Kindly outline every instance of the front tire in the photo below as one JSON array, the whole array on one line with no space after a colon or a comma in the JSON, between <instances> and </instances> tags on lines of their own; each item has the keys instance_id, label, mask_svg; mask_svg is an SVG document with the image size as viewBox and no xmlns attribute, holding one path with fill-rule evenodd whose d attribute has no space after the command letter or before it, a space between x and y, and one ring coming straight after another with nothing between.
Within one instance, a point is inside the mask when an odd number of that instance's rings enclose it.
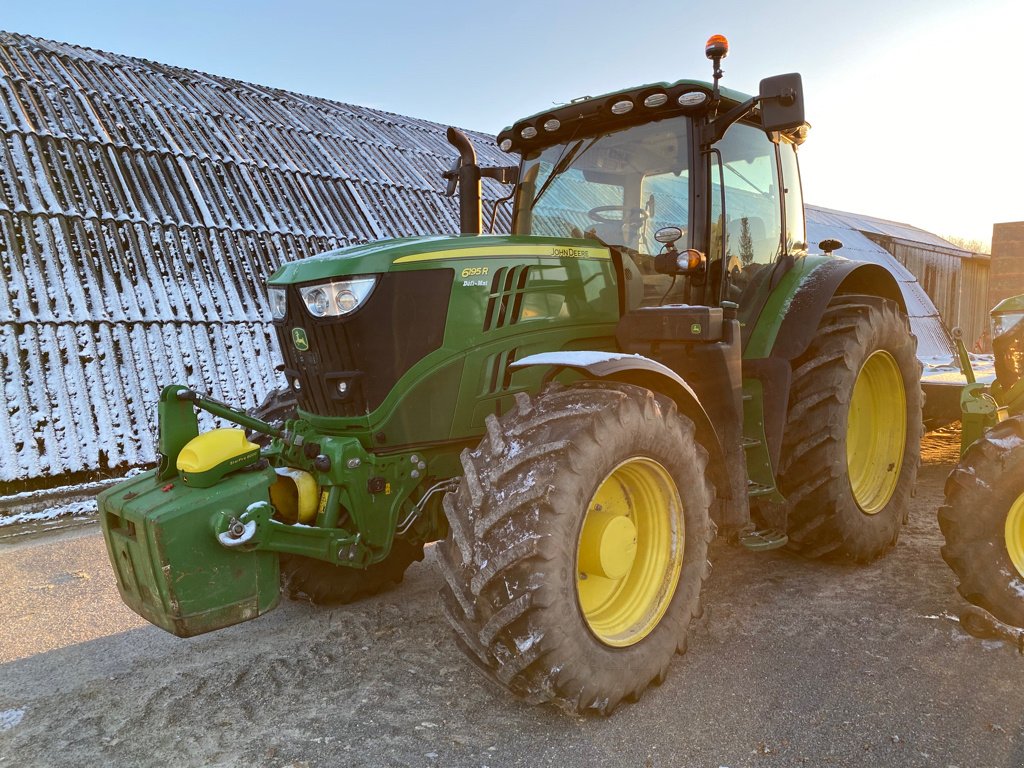
<instances>
[{"instance_id":1,"label":"front tire","mask_svg":"<svg viewBox=\"0 0 1024 768\"><path fill-rule=\"evenodd\" d=\"M830 554L862 562L872 561L894 546L906 519L920 461L922 422L921 366L916 357L916 340L910 331L908 319L894 302L869 296L838 296L832 299L806 352L794 361L794 371L780 464L779 486L788 503L787 528L791 548L810 558Z\"/></svg>"},{"instance_id":2,"label":"front tire","mask_svg":"<svg viewBox=\"0 0 1024 768\"><path fill-rule=\"evenodd\" d=\"M966 600L984 609L1003 622L1024 629L1024 416L1018 415L996 425L971 445L947 479L945 487L945 503L938 513L939 524L946 541L941 555L959 578L958 591Z\"/></svg>"},{"instance_id":3,"label":"front tire","mask_svg":"<svg viewBox=\"0 0 1024 768\"><path fill-rule=\"evenodd\" d=\"M385 559L364 569L332 564L323 560L288 554L281 554L282 586L290 598L298 600L305 599L315 604L326 605L345 604L380 593L401 582L407 569L412 563L423 559L423 543L414 544L397 538L392 544L391 551Z\"/></svg>"},{"instance_id":4,"label":"front tire","mask_svg":"<svg viewBox=\"0 0 1024 768\"><path fill-rule=\"evenodd\" d=\"M569 388L549 388L534 400L519 394L514 409L500 419L488 417L488 433L475 451L463 451L464 478L444 504L451 532L437 553L446 583L442 590L443 605L460 646L490 679L530 702L554 701L570 711L610 713L623 698L636 699L650 683L663 679L674 653L685 650L689 624L700 612L700 590L709 570L706 550L715 530L708 513L714 494L706 475L707 451L695 441L693 422L677 413L673 402L635 386L589 382Z\"/></svg>"}]
</instances>

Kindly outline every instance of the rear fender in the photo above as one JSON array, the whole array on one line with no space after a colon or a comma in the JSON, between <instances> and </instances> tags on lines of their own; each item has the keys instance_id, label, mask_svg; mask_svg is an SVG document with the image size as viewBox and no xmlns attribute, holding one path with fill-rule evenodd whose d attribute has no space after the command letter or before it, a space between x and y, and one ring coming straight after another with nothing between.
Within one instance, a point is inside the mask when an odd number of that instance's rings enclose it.
<instances>
[{"instance_id":1,"label":"rear fender","mask_svg":"<svg viewBox=\"0 0 1024 768\"><path fill-rule=\"evenodd\" d=\"M905 313L906 304L898 283L891 273L883 267L875 264L845 260L835 259L826 262L816 269L800 284L789 305L772 347L770 356L791 360L801 355L811 343L825 309L836 294L854 294L874 296L895 301Z\"/></svg>"},{"instance_id":2,"label":"rear fender","mask_svg":"<svg viewBox=\"0 0 1024 768\"><path fill-rule=\"evenodd\" d=\"M783 433L788 409L792 362L807 350L814 337L827 306L838 295L870 296L895 301L905 313L906 303L896 279L888 270L879 265L836 258L825 261L802 280L785 308L785 315L771 343L758 349L746 350L743 366L744 377L757 379L762 382L764 395L763 403L766 439L773 466L778 468ZM773 318L762 317L757 322L772 322Z\"/></svg>"}]
</instances>

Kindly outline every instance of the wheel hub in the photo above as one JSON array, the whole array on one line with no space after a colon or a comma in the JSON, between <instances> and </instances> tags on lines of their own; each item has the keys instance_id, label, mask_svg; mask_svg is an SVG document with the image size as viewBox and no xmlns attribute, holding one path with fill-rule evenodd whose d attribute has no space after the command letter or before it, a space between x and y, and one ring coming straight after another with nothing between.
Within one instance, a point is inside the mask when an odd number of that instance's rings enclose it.
<instances>
[{"instance_id":1,"label":"wheel hub","mask_svg":"<svg viewBox=\"0 0 1024 768\"><path fill-rule=\"evenodd\" d=\"M876 350L865 361L856 379L849 407L846 444L848 476L855 501L864 513L874 515L881 511L890 500L897 486L902 465L907 433L906 414L906 395L900 370L894 357L886 350Z\"/></svg>"},{"instance_id":2,"label":"wheel hub","mask_svg":"<svg viewBox=\"0 0 1024 768\"><path fill-rule=\"evenodd\" d=\"M597 575L609 579L622 579L630 570L636 557L637 547L637 530L630 517L591 509L587 516L580 544L580 567L583 572Z\"/></svg>"},{"instance_id":3,"label":"wheel hub","mask_svg":"<svg viewBox=\"0 0 1024 768\"><path fill-rule=\"evenodd\" d=\"M1019 575L1024 579L1024 494L1020 494L1011 506L1005 524L1005 542L1010 559Z\"/></svg>"},{"instance_id":4,"label":"wheel hub","mask_svg":"<svg viewBox=\"0 0 1024 768\"><path fill-rule=\"evenodd\" d=\"M678 585L682 568L685 539L682 502L672 477L660 463L645 457L636 457L621 463L604 478L588 505L577 544L577 594L582 615L589 629L601 643L614 647L626 647L637 643L652 632L666 612Z\"/></svg>"}]
</instances>

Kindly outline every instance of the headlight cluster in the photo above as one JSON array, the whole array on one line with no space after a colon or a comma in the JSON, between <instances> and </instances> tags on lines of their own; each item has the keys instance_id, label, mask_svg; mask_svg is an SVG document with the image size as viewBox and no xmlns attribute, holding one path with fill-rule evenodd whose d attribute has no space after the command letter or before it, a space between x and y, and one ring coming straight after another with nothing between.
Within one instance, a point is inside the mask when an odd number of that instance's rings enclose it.
<instances>
[{"instance_id":1,"label":"headlight cluster","mask_svg":"<svg viewBox=\"0 0 1024 768\"><path fill-rule=\"evenodd\" d=\"M304 304L311 315L317 318L347 315L360 307L371 293L376 281L375 276L341 281L336 281L303 287L299 289Z\"/></svg>"},{"instance_id":2,"label":"headlight cluster","mask_svg":"<svg viewBox=\"0 0 1024 768\"><path fill-rule=\"evenodd\" d=\"M376 276L346 280L333 281L299 288L300 295L309 313L316 318L346 315L358 309L365 301L370 294L376 282ZM273 320L278 321L283 320L287 313L287 290L283 287L271 286L268 290L269 303Z\"/></svg>"}]
</instances>

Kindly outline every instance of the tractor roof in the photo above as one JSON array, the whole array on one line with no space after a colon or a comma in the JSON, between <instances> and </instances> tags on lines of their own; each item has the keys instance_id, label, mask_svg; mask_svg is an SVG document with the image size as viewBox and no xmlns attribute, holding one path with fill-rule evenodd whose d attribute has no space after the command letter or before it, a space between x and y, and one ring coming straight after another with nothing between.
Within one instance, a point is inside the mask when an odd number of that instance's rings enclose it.
<instances>
[{"instance_id":1,"label":"tractor roof","mask_svg":"<svg viewBox=\"0 0 1024 768\"><path fill-rule=\"evenodd\" d=\"M680 80L673 83L657 82L615 91L593 97L583 97L519 120L499 133L496 143L505 151L523 152L536 148L562 142L574 136L614 127L623 127L683 114L694 115L706 111L711 101L712 85L706 82L693 80ZM727 109L750 98L747 94L722 87L720 91L723 108Z\"/></svg>"}]
</instances>

